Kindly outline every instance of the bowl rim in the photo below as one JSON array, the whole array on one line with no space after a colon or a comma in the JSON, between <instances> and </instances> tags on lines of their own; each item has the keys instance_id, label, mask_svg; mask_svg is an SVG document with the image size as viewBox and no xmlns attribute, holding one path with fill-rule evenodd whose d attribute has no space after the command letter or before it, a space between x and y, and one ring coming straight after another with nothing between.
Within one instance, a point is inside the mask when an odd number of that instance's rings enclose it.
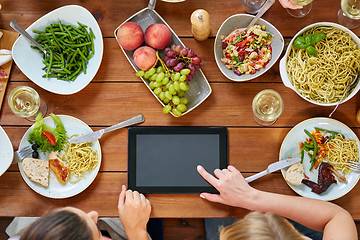
<instances>
[{"instance_id":1,"label":"bowl rim","mask_svg":"<svg viewBox=\"0 0 360 240\"><path fill-rule=\"evenodd\" d=\"M340 102L339 101L332 103L320 103L313 100L307 98L298 92L295 88L290 81L290 79L288 76L286 64L288 55L290 51L292 45L297 36L301 35L304 32L312 28L319 26L329 26L337 28L342 30L350 35L354 41L356 45L360 48L360 40L354 32L342 25L332 22L317 22L304 27L296 33L289 43L282 59L281 59L279 68L281 78L285 86L290 88L294 91L302 98L307 101L316 105L323 106L336 106L338 103L340 104L344 103L354 97L360 89L360 81L357 85L351 93L351 94L344 99L339 103ZM287 82L287 84L284 83Z\"/></svg>"},{"instance_id":2,"label":"bowl rim","mask_svg":"<svg viewBox=\"0 0 360 240\"><path fill-rule=\"evenodd\" d=\"M99 54L99 62L92 67L97 69L93 74L93 76L89 75L85 75L85 79L82 84L73 89L69 90L68 86L63 87L65 90L61 89L61 90L54 88L50 89L46 86L33 79L38 77L28 73L30 71L24 71L24 67L20 66L17 62L17 58L14 53L14 49L18 46L20 40L25 38L21 35L17 38L12 47L12 57L14 61L24 75L34 83L38 86L45 90L56 94L63 95L69 95L74 94L80 91L86 87L94 78L99 70L102 62L104 52L104 48L103 37L99 24L95 18L90 11L86 8L80 5L72 4L62 6L50 11L33 22L24 30L29 33L32 27L38 23L45 20L50 16L59 12L67 11L70 9L75 9L84 12L88 14L88 18L94 20L94 24L99 32L99 34L95 37L99 39L99 48L95 48L95 53L93 57L97 54ZM57 20L64 20L64 18L60 18ZM63 81L65 83L72 83L70 82ZM56 79L51 79L57 81L61 81ZM85 23L83 24L87 25L90 23ZM74 19L78 22L77 18ZM96 31L93 29L94 33Z\"/></svg>"},{"instance_id":3,"label":"bowl rim","mask_svg":"<svg viewBox=\"0 0 360 240\"><path fill-rule=\"evenodd\" d=\"M238 79L228 76L228 74L224 72L220 66L220 64L224 65L223 64L216 56L217 56L216 52L217 46L217 42L220 37L220 31L229 20L236 17L248 17L255 18L255 16L254 15L239 13L241 14L235 14L229 17L222 23L217 32L214 43L214 55L215 61L219 69L225 77L233 81L238 82L243 82L251 80L261 76L263 74L273 67L273 66L278 60L279 59L284 48L284 40L282 35L278 29L273 25L269 22L262 18L258 19L264 22L273 28L273 29L280 37L281 47L279 56L277 57L276 58L272 64L268 64L266 68L261 69L261 70L265 70L256 75L254 74L250 75L246 75L248 76L246 79L242 80L243 79ZM272 55L272 60L273 58L273 53Z\"/></svg>"}]
</instances>

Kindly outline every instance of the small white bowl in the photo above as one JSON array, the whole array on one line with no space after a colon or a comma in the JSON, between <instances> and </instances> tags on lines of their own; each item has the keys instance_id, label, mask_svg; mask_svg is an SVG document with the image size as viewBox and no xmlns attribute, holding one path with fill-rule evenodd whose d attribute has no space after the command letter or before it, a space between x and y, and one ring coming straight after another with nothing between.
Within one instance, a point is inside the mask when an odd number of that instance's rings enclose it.
<instances>
[{"instance_id":1,"label":"small white bowl","mask_svg":"<svg viewBox=\"0 0 360 240\"><path fill-rule=\"evenodd\" d=\"M288 56L292 45L295 39L306 31L312 28L322 26L328 26L340 29L349 34L352 38L358 47L360 48L360 40L352 31L345 27L341 25L335 23L329 22L318 22L320 23L315 23L308 26L300 30L292 39L287 48L286 52L284 56L280 61L279 69L280 71L280 75L284 85L289 88L295 91L299 96L307 101L316 105L323 106L333 106L337 105L338 102L330 103L320 103L307 98L297 91L293 85L292 84L288 76L286 65ZM360 89L360 84L358 83L349 96L348 96L341 101L341 104L347 101L353 97Z\"/></svg>"},{"instance_id":2,"label":"small white bowl","mask_svg":"<svg viewBox=\"0 0 360 240\"><path fill-rule=\"evenodd\" d=\"M216 62L220 70L224 76L231 80L239 82L247 81L258 77L263 74L267 71L273 66L280 56L283 50L284 46L284 40L281 34L273 25L266 21L261 18L255 23L266 27L266 31L274 35L273 41L271 45L272 49L272 57L269 63L263 68L253 74L245 74L239 75L235 74L233 70L228 70L225 66L221 61L223 57L222 40L222 36L228 36L233 30L241 28L246 28L254 17L253 15L245 14L237 14L230 17L223 22L218 31L216 37L214 45L214 54Z\"/></svg>"},{"instance_id":3,"label":"small white bowl","mask_svg":"<svg viewBox=\"0 0 360 240\"><path fill-rule=\"evenodd\" d=\"M44 78L41 76L45 74L43 70L44 64L42 63L43 57L38 50L30 47L31 43L21 35L15 42L12 49L12 55L16 64L23 73L32 81L40 87L50 92L63 95L73 94L81 90L90 83L96 74L101 64L103 53L103 40L100 28L96 20L90 12L83 7L76 5L67 5L54 10L39 19L29 26L26 30L33 38L38 34L33 33L32 30L44 30L46 26L52 23L56 23L60 20L65 24L70 24L78 27L77 21L91 28L95 36L94 43L95 53L89 61L87 65L87 72L85 75L82 71L74 81L65 81L54 78Z\"/></svg>"}]
</instances>

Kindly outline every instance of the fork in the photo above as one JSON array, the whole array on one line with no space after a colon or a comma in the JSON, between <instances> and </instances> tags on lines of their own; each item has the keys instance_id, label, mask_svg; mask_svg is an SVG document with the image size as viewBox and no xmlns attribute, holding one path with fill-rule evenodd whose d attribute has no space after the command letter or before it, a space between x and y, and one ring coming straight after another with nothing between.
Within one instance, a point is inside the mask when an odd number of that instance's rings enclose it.
<instances>
[{"instance_id":1,"label":"fork","mask_svg":"<svg viewBox=\"0 0 360 240\"><path fill-rule=\"evenodd\" d=\"M31 154L32 150L32 147L30 146L26 146L28 147L25 147L14 152L14 157L12 163L13 164L15 164L19 162L25 158L30 154Z\"/></svg>"},{"instance_id":2,"label":"fork","mask_svg":"<svg viewBox=\"0 0 360 240\"><path fill-rule=\"evenodd\" d=\"M350 169L355 172L358 173L360 173L360 164L359 162L349 161L347 164L347 165L349 168Z\"/></svg>"}]
</instances>

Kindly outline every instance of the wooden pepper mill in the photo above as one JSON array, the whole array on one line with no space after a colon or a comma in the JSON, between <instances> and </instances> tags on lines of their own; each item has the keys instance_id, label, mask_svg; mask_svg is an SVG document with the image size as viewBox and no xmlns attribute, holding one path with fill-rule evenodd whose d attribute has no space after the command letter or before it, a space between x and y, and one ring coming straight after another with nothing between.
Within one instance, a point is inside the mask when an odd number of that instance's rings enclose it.
<instances>
[{"instance_id":1,"label":"wooden pepper mill","mask_svg":"<svg viewBox=\"0 0 360 240\"><path fill-rule=\"evenodd\" d=\"M210 33L210 17L208 12L202 9L198 9L193 12L190 19L191 20L192 28L192 33L195 39L199 41L203 41L207 39L209 37Z\"/></svg>"}]
</instances>

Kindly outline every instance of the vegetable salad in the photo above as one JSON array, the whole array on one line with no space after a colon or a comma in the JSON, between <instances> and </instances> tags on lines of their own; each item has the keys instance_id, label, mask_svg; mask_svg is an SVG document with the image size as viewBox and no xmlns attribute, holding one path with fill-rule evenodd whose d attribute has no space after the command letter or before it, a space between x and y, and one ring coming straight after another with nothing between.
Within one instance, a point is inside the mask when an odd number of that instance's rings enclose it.
<instances>
[{"instance_id":1,"label":"vegetable salad","mask_svg":"<svg viewBox=\"0 0 360 240\"><path fill-rule=\"evenodd\" d=\"M226 68L233 70L235 74L239 75L246 74L254 74L258 70L262 69L268 64L271 59L272 55L272 49L270 45L272 43L273 35L265 31L265 26L261 27L260 25L254 25L245 31L238 29L234 31L229 35L222 40L223 46L222 45L223 50L224 58L221 59L222 63L225 64Z\"/></svg>"}]
</instances>

